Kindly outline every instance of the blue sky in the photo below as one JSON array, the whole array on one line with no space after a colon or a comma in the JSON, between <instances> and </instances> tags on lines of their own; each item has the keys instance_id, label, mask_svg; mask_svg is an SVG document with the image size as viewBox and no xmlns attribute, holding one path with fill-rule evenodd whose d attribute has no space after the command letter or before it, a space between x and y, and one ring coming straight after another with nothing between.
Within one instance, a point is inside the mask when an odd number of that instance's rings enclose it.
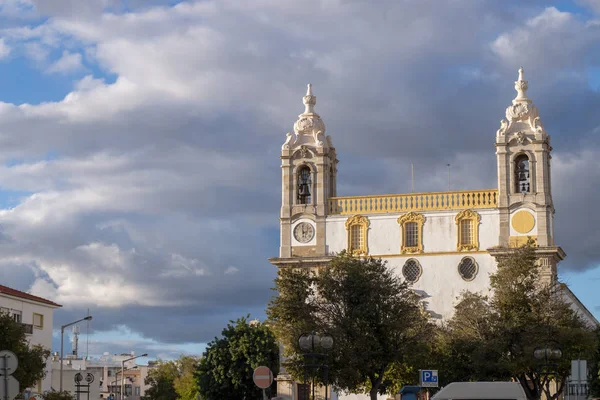
<instances>
[{"instance_id":1,"label":"blue sky","mask_svg":"<svg viewBox=\"0 0 600 400\"><path fill-rule=\"evenodd\" d=\"M154 1L131 0L0 0L0 275L4 284L54 299L65 306L55 314L57 324L80 318L90 308L94 317L89 338L90 354L134 351L168 359L183 353L198 353L231 320L248 314L262 319L275 272L266 259L278 255L279 149L301 110L305 84L311 82L318 99L317 107L339 152L339 195L404 192L410 190L409 165L416 165L418 191L446 190L446 164L451 164L453 189L474 189L496 187L494 135L513 96L517 68L524 65L532 99L538 107L553 146L553 194L556 210L556 240L569 256L560 265L560 276L599 319L600 301L595 291L600 278L599 215L591 211L600 200L600 139L600 3L596 0L558 1L432 1L250 0Z\"/></svg>"}]
</instances>

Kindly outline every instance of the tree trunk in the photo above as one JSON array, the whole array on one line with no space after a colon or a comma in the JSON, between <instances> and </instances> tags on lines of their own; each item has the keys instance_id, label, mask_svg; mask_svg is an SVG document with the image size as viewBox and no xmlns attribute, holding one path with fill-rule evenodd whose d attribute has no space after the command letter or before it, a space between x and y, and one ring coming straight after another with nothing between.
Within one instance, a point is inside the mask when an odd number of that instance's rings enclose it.
<instances>
[{"instance_id":1,"label":"tree trunk","mask_svg":"<svg viewBox=\"0 0 600 400\"><path fill-rule=\"evenodd\" d=\"M370 397L370 400L377 400L378 391L379 385L372 387L369 393Z\"/></svg>"}]
</instances>

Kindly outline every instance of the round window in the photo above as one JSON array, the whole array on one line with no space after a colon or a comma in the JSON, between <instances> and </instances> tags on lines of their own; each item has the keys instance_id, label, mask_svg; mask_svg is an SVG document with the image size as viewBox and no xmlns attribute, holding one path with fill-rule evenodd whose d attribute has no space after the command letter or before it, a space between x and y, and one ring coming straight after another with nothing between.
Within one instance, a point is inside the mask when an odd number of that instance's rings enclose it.
<instances>
[{"instance_id":1,"label":"round window","mask_svg":"<svg viewBox=\"0 0 600 400\"><path fill-rule=\"evenodd\" d=\"M422 273L422 269L420 265L417 260L413 259L408 259L404 265L402 271L404 278L409 282L413 283L417 281L420 277Z\"/></svg>"},{"instance_id":2,"label":"round window","mask_svg":"<svg viewBox=\"0 0 600 400\"><path fill-rule=\"evenodd\" d=\"M470 257L466 257L461 260L458 267L458 271L460 275L465 281L469 281L473 280L476 276L478 271L478 267L474 259Z\"/></svg>"}]
</instances>

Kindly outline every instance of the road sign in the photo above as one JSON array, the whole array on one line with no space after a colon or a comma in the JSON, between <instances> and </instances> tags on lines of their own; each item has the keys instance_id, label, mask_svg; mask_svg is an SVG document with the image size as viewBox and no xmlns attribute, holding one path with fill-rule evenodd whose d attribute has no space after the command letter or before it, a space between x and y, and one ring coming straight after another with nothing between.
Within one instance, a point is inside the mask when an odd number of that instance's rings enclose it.
<instances>
[{"instance_id":1,"label":"road sign","mask_svg":"<svg viewBox=\"0 0 600 400\"><path fill-rule=\"evenodd\" d=\"M0 376L3 376L5 374L5 370L8 375L11 375L17 370L18 366L18 359L16 355L12 351L6 350L2 350L0 353Z\"/></svg>"},{"instance_id":2,"label":"road sign","mask_svg":"<svg viewBox=\"0 0 600 400\"><path fill-rule=\"evenodd\" d=\"M19 393L19 382L12 376L4 376L0 378L0 398L4 400L13 400Z\"/></svg>"},{"instance_id":3,"label":"road sign","mask_svg":"<svg viewBox=\"0 0 600 400\"><path fill-rule=\"evenodd\" d=\"M419 386L424 387L438 387L438 371L436 370L419 370Z\"/></svg>"},{"instance_id":4,"label":"road sign","mask_svg":"<svg viewBox=\"0 0 600 400\"><path fill-rule=\"evenodd\" d=\"M273 382L273 376L272 372L268 367L264 366L259 366L254 370L253 377L254 382L259 388L264 389L268 388Z\"/></svg>"}]
</instances>

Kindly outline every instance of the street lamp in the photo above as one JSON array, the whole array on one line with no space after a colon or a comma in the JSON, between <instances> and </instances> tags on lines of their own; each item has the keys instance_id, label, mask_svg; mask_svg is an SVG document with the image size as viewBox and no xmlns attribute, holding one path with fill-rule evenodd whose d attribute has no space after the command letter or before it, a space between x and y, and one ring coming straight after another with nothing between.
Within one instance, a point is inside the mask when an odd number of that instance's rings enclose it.
<instances>
[{"instance_id":1,"label":"street lamp","mask_svg":"<svg viewBox=\"0 0 600 400\"><path fill-rule=\"evenodd\" d=\"M71 323L61 326L61 344L60 365L60 372L59 376L60 378L59 389L61 393L63 389L63 358L64 336L64 329L68 327L83 321L88 321L92 320L92 316L88 316L86 317Z\"/></svg>"},{"instance_id":2,"label":"street lamp","mask_svg":"<svg viewBox=\"0 0 600 400\"><path fill-rule=\"evenodd\" d=\"M323 370L325 386L325 400L328 398L327 388L328 378L328 365L323 361L327 354L317 352L316 350L319 348L326 351L334 347L334 338L328 334L319 335L314 332L310 334L305 333L300 336L298 340L299 345L304 354L304 365L305 385L306 383L306 379L307 371L322 368ZM312 399L315 400L315 377L312 373Z\"/></svg>"},{"instance_id":3,"label":"street lamp","mask_svg":"<svg viewBox=\"0 0 600 400\"><path fill-rule=\"evenodd\" d=\"M543 348L536 348L534 351L534 358L540 362L541 366L540 371L540 375L549 375L554 374L556 382L556 392L558 396L558 370L552 371L551 369L558 367L558 360L560 360L562 356L562 350L557 346L548 345Z\"/></svg>"},{"instance_id":4,"label":"street lamp","mask_svg":"<svg viewBox=\"0 0 600 400\"><path fill-rule=\"evenodd\" d=\"M149 354L144 353L146 354L144 354L126 359L121 361L122 366L121 373L121 400L125 399L124 398L124 370L125 370L124 366L125 362L136 359L141 357L145 357Z\"/></svg>"}]
</instances>

